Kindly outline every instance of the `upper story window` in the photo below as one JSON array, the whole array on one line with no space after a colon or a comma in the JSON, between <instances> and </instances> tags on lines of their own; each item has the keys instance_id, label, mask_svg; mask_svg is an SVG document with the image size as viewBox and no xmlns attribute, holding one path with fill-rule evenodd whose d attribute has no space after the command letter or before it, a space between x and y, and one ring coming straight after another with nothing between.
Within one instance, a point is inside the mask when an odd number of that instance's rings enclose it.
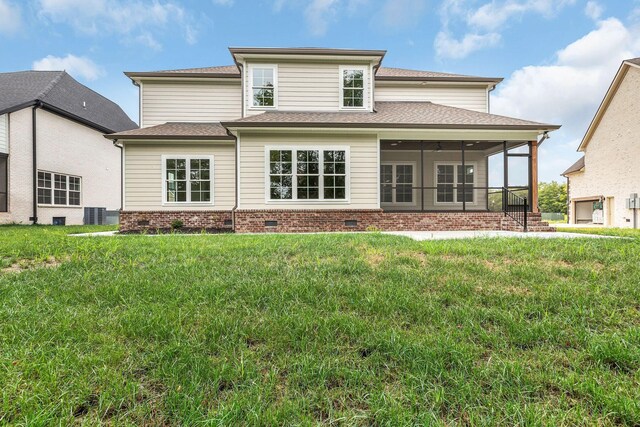
<instances>
[{"instance_id":1,"label":"upper story window","mask_svg":"<svg viewBox=\"0 0 640 427\"><path fill-rule=\"evenodd\" d=\"M363 67L341 67L341 108L354 108L358 109L365 108L365 77L366 69Z\"/></svg>"},{"instance_id":2,"label":"upper story window","mask_svg":"<svg viewBox=\"0 0 640 427\"><path fill-rule=\"evenodd\" d=\"M276 106L276 80L277 70L275 66L256 66L251 68L252 101L252 106L258 108L270 108Z\"/></svg>"}]
</instances>

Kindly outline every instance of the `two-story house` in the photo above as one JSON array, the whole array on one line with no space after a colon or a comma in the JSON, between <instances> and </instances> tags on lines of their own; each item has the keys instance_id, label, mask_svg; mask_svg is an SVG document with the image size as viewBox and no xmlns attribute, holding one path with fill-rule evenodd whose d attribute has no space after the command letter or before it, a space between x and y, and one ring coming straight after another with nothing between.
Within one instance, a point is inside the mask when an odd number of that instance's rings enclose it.
<instances>
[{"instance_id":1,"label":"two-story house","mask_svg":"<svg viewBox=\"0 0 640 427\"><path fill-rule=\"evenodd\" d=\"M104 134L138 128L118 105L78 82L64 71L21 71L0 74L0 223L80 225L96 216L86 212L103 213L105 209L116 211L121 208L121 150L103 138Z\"/></svg>"},{"instance_id":2,"label":"two-story house","mask_svg":"<svg viewBox=\"0 0 640 427\"><path fill-rule=\"evenodd\" d=\"M640 157L640 142L637 137L640 130L640 58L626 60L622 63L578 148L584 155L562 174L568 179L569 219L570 224L596 224L611 227L640 228L640 168L638 164ZM638 201L630 205L630 200L637 200Z\"/></svg>"},{"instance_id":3,"label":"two-story house","mask_svg":"<svg viewBox=\"0 0 640 427\"><path fill-rule=\"evenodd\" d=\"M369 228L389 230L504 229L520 228L528 217L529 229L548 229L537 214L537 146L556 126L489 114L489 94L502 79L382 67L385 51L312 48L229 48L235 65L194 69L126 73L139 88L141 129L106 135L124 148L124 206L121 216L121 229L166 228L176 219L193 228L233 229L238 232L363 230ZM502 181L497 187L489 185L489 160L499 161ZM515 176L524 177L524 182L512 182Z\"/></svg>"}]
</instances>

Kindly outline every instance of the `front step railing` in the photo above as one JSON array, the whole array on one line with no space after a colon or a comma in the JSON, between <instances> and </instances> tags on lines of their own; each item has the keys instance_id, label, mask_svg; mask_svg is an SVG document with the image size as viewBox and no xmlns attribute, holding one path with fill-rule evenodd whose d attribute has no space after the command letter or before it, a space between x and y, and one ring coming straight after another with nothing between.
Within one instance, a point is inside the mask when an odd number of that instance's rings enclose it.
<instances>
[{"instance_id":1,"label":"front step railing","mask_svg":"<svg viewBox=\"0 0 640 427\"><path fill-rule=\"evenodd\" d=\"M519 196L508 189L503 187L502 189L503 195L503 211L505 215L510 217L518 224L523 227L523 231L528 232L528 205L527 198Z\"/></svg>"}]
</instances>

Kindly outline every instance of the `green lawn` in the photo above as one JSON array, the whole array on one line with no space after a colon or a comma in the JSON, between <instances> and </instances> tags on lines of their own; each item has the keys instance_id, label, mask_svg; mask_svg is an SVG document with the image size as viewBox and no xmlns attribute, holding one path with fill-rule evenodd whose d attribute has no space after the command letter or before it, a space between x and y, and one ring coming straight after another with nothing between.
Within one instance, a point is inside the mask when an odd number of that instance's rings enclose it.
<instances>
[{"instance_id":1,"label":"green lawn","mask_svg":"<svg viewBox=\"0 0 640 427\"><path fill-rule=\"evenodd\" d=\"M640 229L622 228L609 228L596 227L592 228L559 228L558 231L567 232L586 234L604 235L620 237L635 238L640 238Z\"/></svg>"},{"instance_id":2,"label":"green lawn","mask_svg":"<svg viewBox=\"0 0 640 427\"><path fill-rule=\"evenodd\" d=\"M92 238L66 237L71 228L37 227L0 227L0 425L134 424L159 425L487 425L640 425L640 239L556 240L519 239L422 242L377 234L293 235L128 236Z\"/></svg>"}]
</instances>

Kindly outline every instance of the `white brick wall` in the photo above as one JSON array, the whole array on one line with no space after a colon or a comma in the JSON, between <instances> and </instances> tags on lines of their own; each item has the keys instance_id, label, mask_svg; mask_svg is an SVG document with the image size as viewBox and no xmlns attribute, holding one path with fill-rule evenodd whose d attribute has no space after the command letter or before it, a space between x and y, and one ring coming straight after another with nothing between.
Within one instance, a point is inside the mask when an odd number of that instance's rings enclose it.
<instances>
[{"instance_id":1,"label":"white brick wall","mask_svg":"<svg viewBox=\"0 0 640 427\"><path fill-rule=\"evenodd\" d=\"M68 224L83 224L83 207L104 207L117 210L120 206L120 150L112 145L111 141L104 138L102 133L43 110L37 110L37 123L38 169L78 176L82 177L82 199L80 207L38 207L38 223L51 225L53 216L65 216ZM16 222L28 224L32 211L32 138L31 107L9 114L10 135L9 170L9 213L0 213L0 223Z\"/></svg>"},{"instance_id":2,"label":"white brick wall","mask_svg":"<svg viewBox=\"0 0 640 427\"><path fill-rule=\"evenodd\" d=\"M570 199L576 199L602 196L613 199L609 209L605 206L605 221L610 218L610 223L605 222L606 225L618 227L633 227L633 212L625 207L625 201L633 191L640 194L640 141L638 137L640 130L640 69L632 66L611 102L585 151L585 172L570 175ZM575 223L573 204L569 222Z\"/></svg>"}]
</instances>

